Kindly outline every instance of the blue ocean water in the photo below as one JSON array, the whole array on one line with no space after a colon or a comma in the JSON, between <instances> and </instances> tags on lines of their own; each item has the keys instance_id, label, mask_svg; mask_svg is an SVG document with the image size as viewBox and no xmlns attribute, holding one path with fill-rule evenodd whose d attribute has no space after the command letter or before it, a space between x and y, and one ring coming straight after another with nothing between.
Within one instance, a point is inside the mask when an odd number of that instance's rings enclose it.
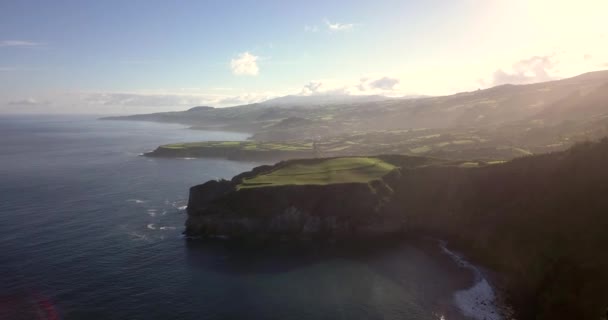
<instances>
[{"instance_id":1,"label":"blue ocean water","mask_svg":"<svg viewBox=\"0 0 608 320\"><path fill-rule=\"evenodd\" d=\"M455 267L430 250L406 243L377 253L361 255L309 255L265 253L249 253L224 247L221 243L188 243L181 236L189 187L216 178L227 178L258 165L253 163L205 159L188 160L146 158L138 155L165 143L189 141L246 139L247 134L189 130L179 125L118 121L100 121L90 116L2 116L0 120L0 318L5 319L440 319L461 319L451 302L452 293L463 285L462 281L454 281Z\"/></svg>"}]
</instances>

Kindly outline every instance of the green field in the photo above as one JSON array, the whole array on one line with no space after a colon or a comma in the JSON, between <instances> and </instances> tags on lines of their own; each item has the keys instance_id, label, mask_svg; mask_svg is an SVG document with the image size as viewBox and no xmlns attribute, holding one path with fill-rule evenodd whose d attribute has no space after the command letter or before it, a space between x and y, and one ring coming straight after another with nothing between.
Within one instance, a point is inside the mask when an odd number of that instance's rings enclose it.
<instances>
[{"instance_id":1,"label":"green field","mask_svg":"<svg viewBox=\"0 0 608 320\"><path fill-rule=\"evenodd\" d=\"M323 160L316 162L310 162L293 163L270 172L246 179L239 185L239 189L272 186L295 185L322 185L342 183L364 183L379 179L394 169L394 166L377 158L365 157L346 157Z\"/></svg>"},{"instance_id":2,"label":"green field","mask_svg":"<svg viewBox=\"0 0 608 320\"><path fill-rule=\"evenodd\" d=\"M553 152L565 149L578 141L594 140L606 134L608 126L608 115L591 124L586 123L557 126L536 127L533 131L529 122L513 125L507 130L492 128L445 128L394 130L360 131L342 134L303 139L288 139L281 141L225 141L168 144L159 148L164 156L198 157L226 155L235 160L256 160L266 155L266 160L278 160L320 157L328 158L355 156L366 157L389 154L413 155L463 161L503 161L534 154ZM520 131L520 136L511 136L510 131Z\"/></svg>"},{"instance_id":3,"label":"green field","mask_svg":"<svg viewBox=\"0 0 608 320\"><path fill-rule=\"evenodd\" d=\"M241 150L272 151L308 151L312 150L312 143L299 142L287 143L279 143L244 141L206 141L204 142L182 143L171 144L160 146L160 148L177 150L215 148L223 148Z\"/></svg>"}]
</instances>

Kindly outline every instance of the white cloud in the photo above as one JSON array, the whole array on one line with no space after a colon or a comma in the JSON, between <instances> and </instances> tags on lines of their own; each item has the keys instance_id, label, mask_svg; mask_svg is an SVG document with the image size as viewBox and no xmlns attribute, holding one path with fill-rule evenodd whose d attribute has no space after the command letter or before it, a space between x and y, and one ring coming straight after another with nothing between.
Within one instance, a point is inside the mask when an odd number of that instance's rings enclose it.
<instances>
[{"instance_id":1,"label":"white cloud","mask_svg":"<svg viewBox=\"0 0 608 320\"><path fill-rule=\"evenodd\" d=\"M196 88L190 88L193 89L179 92L172 91L164 92L107 92L83 93L75 98L90 105L96 106L113 107L150 108L154 108L165 109L169 108L177 110L182 109L186 109L195 106L205 106L224 107L255 103L264 101L279 96L279 95L273 92L232 93L220 94L207 93Z\"/></svg>"},{"instance_id":2,"label":"white cloud","mask_svg":"<svg viewBox=\"0 0 608 320\"><path fill-rule=\"evenodd\" d=\"M353 30L355 25L351 23L331 23L329 20L325 19L325 23L329 31L332 32L350 31Z\"/></svg>"},{"instance_id":3,"label":"white cloud","mask_svg":"<svg viewBox=\"0 0 608 320\"><path fill-rule=\"evenodd\" d=\"M313 80L304 85L298 95L383 95L396 97L411 94L402 91L399 87L401 80L396 77L380 75L376 74L358 79L331 79Z\"/></svg>"},{"instance_id":4,"label":"white cloud","mask_svg":"<svg viewBox=\"0 0 608 320\"><path fill-rule=\"evenodd\" d=\"M12 106L35 106L49 104L51 103L48 101L40 101L34 98L30 97L28 98L17 100L13 100L8 102L7 105Z\"/></svg>"},{"instance_id":5,"label":"white cloud","mask_svg":"<svg viewBox=\"0 0 608 320\"><path fill-rule=\"evenodd\" d=\"M29 41L21 40L2 40L4 41L0 41L0 47L36 47L44 45L43 43Z\"/></svg>"},{"instance_id":6,"label":"white cloud","mask_svg":"<svg viewBox=\"0 0 608 320\"><path fill-rule=\"evenodd\" d=\"M348 90L348 86L342 85L339 81L327 80L314 80L316 81L311 81L305 85L300 92L299 95L309 96L322 95L350 95L350 92Z\"/></svg>"},{"instance_id":7,"label":"white cloud","mask_svg":"<svg viewBox=\"0 0 608 320\"><path fill-rule=\"evenodd\" d=\"M315 25L308 26L310 25L305 25L304 27L304 31L307 32L317 32L319 31L319 27Z\"/></svg>"},{"instance_id":8,"label":"white cloud","mask_svg":"<svg viewBox=\"0 0 608 320\"><path fill-rule=\"evenodd\" d=\"M508 72L501 69L496 70L493 74L492 85L511 84L524 84L547 81L558 79L558 77L552 73L556 69L557 63L552 56L548 55L546 56L535 56L525 59L520 60L514 64Z\"/></svg>"},{"instance_id":9,"label":"white cloud","mask_svg":"<svg viewBox=\"0 0 608 320\"><path fill-rule=\"evenodd\" d=\"M248 104L257 103L261 102L277 97L276 95L264 93L250 93L234 96L227 97L217 101L216 105L220 107L227 106L234 106Z\"/></svg>"},{"instance_id":10,"label":"white cloud","mask_svg":"<svg viewBox=\"0 0 608 320\"><path fill-rule=\"evenodd\" d=\"M254 76L258 75L259 71L259 67L258 66L257 61L259 57L251 54L249 52L245 52L240 54L235 58L231 60L231 67L233 74L238 75L249 75Z\"/></svg>"},{"instance_id":11,"label":"white cloud","mask_svg":"<svg viewBox=\"0 0 608 320\"><path fill-rule=\"evenodd\" d=\"M319 91L323 84L319 81L312 81L303 86L302 93L303 94L313 94L319 92Z\"/></svg>"},{"instance_id":12,"label":"white cloud","mask_svg":"<svg viewBox=\"0 0 608 320\"><path fill-rule=\"evenodd\" d=\"M368 86L373 89L377 89L390 91L394 90L396 85L399 84L400 80L396 78L386 77L387 76L369 82Z\"/></svg>"},{"instance_id":13,"label":"white cloud","mask_svg":"<svg viewBox=\"0 0 608 320\"><path fill-rule=\"evenodd\" d=\"M210 95L186 95L167 93L169 94L126 93L116 92L109 92L105 93L93 93L85 94L83 98L87 103L95 105L112 106L145 107L165 107L188 106L192 106L206 104L217 99L217 97Z\"/></svg>"}]
</instances>

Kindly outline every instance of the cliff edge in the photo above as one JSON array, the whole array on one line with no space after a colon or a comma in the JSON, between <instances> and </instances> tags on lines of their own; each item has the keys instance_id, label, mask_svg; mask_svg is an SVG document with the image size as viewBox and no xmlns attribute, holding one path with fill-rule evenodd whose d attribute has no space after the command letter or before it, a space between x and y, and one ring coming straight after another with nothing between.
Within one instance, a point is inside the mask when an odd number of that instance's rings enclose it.
<instances>
[{"instance_id":1,"label":"cliff edge","mask_svg":"<svg viewBox=\"0 0 608 320\"><path fill-rule=\"evenodd\" d=\"M394 194L393 189L401 174L401 168L380 157L342 157L323 159L307 159L284 161L272 166L262 166L228 180L212 181L191 188L185 234L191 237L221 237L255 239L307 240L312 239L348 239L391 234L401 231L404 226L403 216L386 209ZM420 163L423 158L416 158Z\"/></svg>"}]
</instances>

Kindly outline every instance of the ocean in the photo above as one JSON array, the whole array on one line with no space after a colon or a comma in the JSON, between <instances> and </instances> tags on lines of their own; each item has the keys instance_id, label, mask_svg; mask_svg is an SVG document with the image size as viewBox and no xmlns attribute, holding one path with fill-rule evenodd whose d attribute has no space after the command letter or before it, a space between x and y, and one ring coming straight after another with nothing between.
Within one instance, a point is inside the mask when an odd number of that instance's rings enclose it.
<instances>
[{"instance_id":1,"label":"ocean","mask_svg":"<svg viewBox=\"0 0 608 320\"><path fill-rule=\"evenodd\" d=\"M454 301L457 292L470 286L469 272L458 266L447 256L429 246L405 242L373 252L350 253L247 252L229 247L220 242L187 242L182 236L189 187L211 179L228 178L260 164L216 159L163 159L139 156L164 143L209 140L244 140L248 135L240 133L190 130L180 125L122 121L101 121L92 116L0 116L0 319L413 319L464 319Z\"/></svg>"}]
</instances>

